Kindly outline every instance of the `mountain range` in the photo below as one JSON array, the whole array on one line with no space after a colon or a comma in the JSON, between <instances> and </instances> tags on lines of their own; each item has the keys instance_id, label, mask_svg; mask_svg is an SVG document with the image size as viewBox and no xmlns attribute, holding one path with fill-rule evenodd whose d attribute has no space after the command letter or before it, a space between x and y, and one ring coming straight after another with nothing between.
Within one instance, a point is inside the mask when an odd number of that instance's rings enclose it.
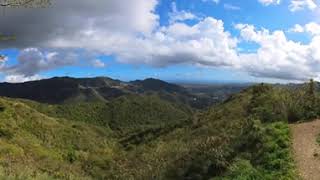
<instances>
[{"instance_id":1,"label":"mountain range","mask_svg":"<svg viewBox=\"0 0 320 180\"><path fill-rule=\"evenodd\" d=\"M0 83L0 145L0 178L8 179L211 179L215 180L242 179L294 179L296 173L290 147L291 141L288 123L312 119L320 116L320 97L316 89L317 83L313 82L293 87L267 84L208 86L200 87L196 85L178 85L155 79L150 79L125 82L104 77L90 78L80 78L61 77L15 84ZM219 94L225 96L218 101L213 97ZM216 101L198 101L200 98L214 99Z\"/></svg>"},{"instance_id":2,"label":"mountain range","mask_svg":"<svg viewBox=\"0 0 320 180\"><path fill-rule=\"evenodd\" d=\"M156 79L150 78L143 80L139 80L128 82L124 82L119 80L115 80L107 77L85 78L56 77L54 78L36 81L32 81L23 83L0 83L0 96L15 98L20 98L34 100L42 103L57 104L72 102L76 101L77 102L108 101L118 97L126 95L147 94L156 94L163 99L169 100L175 102L187 104L195 108L202 109L221 101L226 98L226 94L230 94L235 93L248 86L245 85L241 86L230 86L220 87L222 86L212 87L213 86L198 88L196 92L191 85L185 87L163 81ZM237 87L228 91L226 90L231 88L229 87ZM209 87L210 93L207 92Z\"/></svg>"}]
</instances>

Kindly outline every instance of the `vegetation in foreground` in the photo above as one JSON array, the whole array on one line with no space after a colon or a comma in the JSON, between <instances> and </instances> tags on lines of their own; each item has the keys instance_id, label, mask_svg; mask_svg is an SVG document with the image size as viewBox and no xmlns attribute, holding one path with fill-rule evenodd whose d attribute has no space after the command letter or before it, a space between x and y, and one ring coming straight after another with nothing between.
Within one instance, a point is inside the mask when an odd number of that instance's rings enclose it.
<instances>
[{"instance_id":1,"label":"vegetation in foreground","mask_svg":"<svg viewBox=\"0 0 320 180\"><path fill-rule=\"evenodd\" d=\"M310 82L307 86L297 89L277 87L263 84L253 86L231 97L221 104L212 107L207 111L197 111L192 108L161 99L154 95L146 96L125 95L108 102L99 102L54 105L40 104L32 101L0 98L0 168L0 177L15 179L149 179L211 179L215 180L226 179L295 179L296 175L290 149L290 134L287 123L302 120L307 120L319 116L318 95L315 91L314 83Z\"/></svg>"}]
</instances>

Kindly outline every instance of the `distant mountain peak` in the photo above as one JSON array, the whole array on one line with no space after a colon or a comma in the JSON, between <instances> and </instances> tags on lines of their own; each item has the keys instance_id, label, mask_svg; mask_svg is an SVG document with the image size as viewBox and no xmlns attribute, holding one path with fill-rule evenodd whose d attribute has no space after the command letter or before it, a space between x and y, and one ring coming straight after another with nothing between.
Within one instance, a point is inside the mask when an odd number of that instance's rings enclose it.
<instances>
[{"instance_id":1,"label":"distant mountain peak","mask_svg":"<svg viewBox=\"0 0 320 180\"><path fill-rule=\"evenodd\" d=\"M142 88L146 90L157 91L178 92L180 93L183 92L183 93L187 92L186 89L178 85L166 82L158 79L152 78L146 78L148 79L132 81L130 83L141 87Z\"/></svg>"},{"instance_id":2,"label":"distant mountain peak","mask_svg":"<svg viewBox=\"0 0 320 180\"><path fill-rule=\"evenodd\" d=\"M188 92L184 88L158 79L150 78L143 80L138 80L130 82L125 82L107 77L79 78L65 76L61 77L53 77L53 78L14 84L8 83L0 83L0 96L3 96L15 98L24 98L46 103L63 103L67 101L89 101L105 98L106 100L118 97L127 94L138 94L150 91L173 93L183 93Z\"/></svg>"}]
</instances>

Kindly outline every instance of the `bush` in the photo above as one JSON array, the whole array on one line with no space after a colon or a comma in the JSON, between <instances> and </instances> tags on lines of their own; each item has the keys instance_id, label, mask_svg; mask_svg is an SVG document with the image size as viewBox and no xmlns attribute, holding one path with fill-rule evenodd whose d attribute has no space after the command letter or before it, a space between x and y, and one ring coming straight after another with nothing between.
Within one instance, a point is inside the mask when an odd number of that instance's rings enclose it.
<instances>
[{"instance_id":1,"label":"bush","mask_svg":"<svg viewBox=\"0 0 320 180\"><path fill-rule=\"evenodd\" d=\"M13 134L10 130L6 129L0 128L0 138L4 138L11 139L13 136Z\"/></svg>"},{"instance_id":2,"label":"bush","mask_svg":"<svg viewBox=\"0 0 320 180\"><path fill-rule=\"evenodd\" d=\"M233 180L253 180L264 179L262 174L258 170L254 168L250 162L250 161L242 159L238 159L228 168L228 172L226 176L224 177L219 177L210 179L213 180L224 180L228 179Z\"/></svg>"}]
</instances>

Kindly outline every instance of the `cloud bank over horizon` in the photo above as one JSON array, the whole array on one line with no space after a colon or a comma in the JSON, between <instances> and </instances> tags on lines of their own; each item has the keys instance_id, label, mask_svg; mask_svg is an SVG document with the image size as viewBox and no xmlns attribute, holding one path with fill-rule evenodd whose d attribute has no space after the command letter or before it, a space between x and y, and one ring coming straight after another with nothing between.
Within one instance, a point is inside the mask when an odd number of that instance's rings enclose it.
<instances>
[{"instance_id":1,"label":"cloud bank over horizon","mask_svg":"<svg viewBox=\"0 0 320 180\"><path fill-rule=\"evenodd\" d=\"M244 23L240 21L234 23L231 28L225 28L232 24L226 24L223 18L216 18L212 16L206 16L191 10L179 9L174 1L170 5L167 22L163 24L156 8L163 2L156 0L136 0L132 1L118 0L101 1L71 0L66 1L56 0L50 8L44 9L8 9L5 16L0 16L0 34L13 34L17 36L17 40L0 44L1 49L17 48L19 52L15 64L9 63L10 58L0 63L0 70L5 76L6 81L17 82L42 78L40 73L64 67L83 65L83 64L97 68L103 68L107 66L96 56L113 56L117 62L126 64L143 65L159 68L177 65L192 65L207 68L221 68L245 72L253 77L295 81L303 81L311 78L320 79L320 24L314 21L303 24L298 24L286 29L268 29L259 25ZM318 7L315 1L309 0L291 0L288 9L292 13L304 10L316 11ZM239 11L243 9L237 5L225 3L221 1L205 1L201 3L212 3L212 7L221 4L226 11ZM258 0L254 3L260 4L265 8L282 4L281 0ZM302 34L308 37L309 41L294 40L290 38L292 34ZM243 49L244 44L254 46L254 50Z\"/></svg>"}]
</instances>

